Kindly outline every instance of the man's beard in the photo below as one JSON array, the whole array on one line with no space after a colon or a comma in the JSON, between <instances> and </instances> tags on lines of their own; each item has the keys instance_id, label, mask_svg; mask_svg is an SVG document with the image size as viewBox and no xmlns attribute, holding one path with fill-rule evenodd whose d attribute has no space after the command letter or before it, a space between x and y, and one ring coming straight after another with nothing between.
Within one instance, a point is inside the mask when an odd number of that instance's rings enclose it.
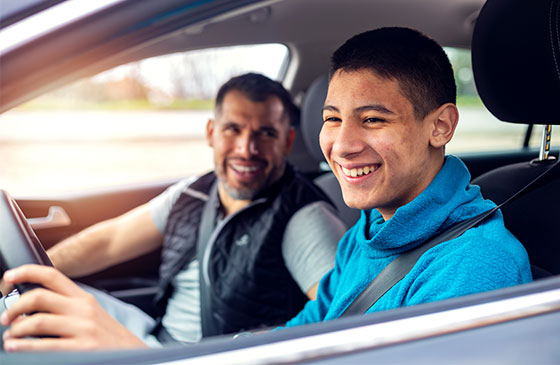
<instances>
[{"instance_id":1,"label":"man's beard","mask_svg":"<svg viewBox=\"0 0 560 365\"><path fill-rule=\"evenodd\" d=\"M277 166L271 171L269 173L265 180L259 185L255 187L239 186L241 187L234 187L229 184L225 171L215 171L216 174L220 183L223 187L225 191L232 199L239 200L252 200L261 193L267 189L276 181L280 178L284 170L284 166L281 166L280 170Z\"/></svg>"},{"instance_id":2,"label":"man's beard","mask_svg":"<svg viewBox=\"0 0 560 365\"><path fill-rule=\"evenodd\" d=\"M222 181L222 185L227 194L232 198L236 200L251 200L262 190L262 186L256 189L252 189L247 187L235 188L231 187L224 178L224 181Z\"/></svg>"}]
</instances>

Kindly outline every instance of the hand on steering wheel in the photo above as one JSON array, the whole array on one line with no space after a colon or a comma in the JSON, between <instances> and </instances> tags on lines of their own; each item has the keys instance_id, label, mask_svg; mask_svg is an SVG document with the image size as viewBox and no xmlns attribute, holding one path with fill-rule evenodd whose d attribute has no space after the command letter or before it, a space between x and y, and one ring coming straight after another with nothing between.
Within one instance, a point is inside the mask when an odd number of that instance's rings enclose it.
<instances>
[{"instance_id":1,"label":"hand on steering wheel","mask_svg":"<svg viewBox=\"0 0 560 365\"><path fill-rule=\"evenodd\" d=\"M0 265L5 272L3 278L7 284L13 284L22 295L0 316L0 321L3 326L11 326L3 333L4 348L9 351L29 351L64 350L145 347L143 342L109 315L97 302L93 296L83 290L71 280L53 267L51 262L35 234L14 200L4 191L0 190Z\"/></svg>"},{"instance_id":2,"label":"hand on steering wheel","mask_svg":"<svg viewBox=\"0 0 560 365\"><path fill-rule=\"evenodd\" d=\"M36 264L40 265L53 266L42 245L15 201L6 191L0 189L0 267L2 272L27 264ZM21 294L38 286L37 284L29 283L19 283L15 286ZM4 283L5 291L7 287Z\"/></svg>"}]
</instances>

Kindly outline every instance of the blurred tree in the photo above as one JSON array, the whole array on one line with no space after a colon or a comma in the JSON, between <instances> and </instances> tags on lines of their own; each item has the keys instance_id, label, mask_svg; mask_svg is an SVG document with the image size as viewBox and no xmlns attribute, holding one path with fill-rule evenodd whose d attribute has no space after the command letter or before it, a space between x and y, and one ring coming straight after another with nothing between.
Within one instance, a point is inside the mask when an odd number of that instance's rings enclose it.
<instances>
[{"instance_id":1,"label":"blurred tree","mask_svg":"<svg viewBox=\"0 0 560 365\"><path fill-rule=\"evenodd\" d=\"M457 96L478 96L476 89L473 76L470 50L454 48L450 48L446 50L453 66L457 89Z\"/></svg>"}]
</instances>

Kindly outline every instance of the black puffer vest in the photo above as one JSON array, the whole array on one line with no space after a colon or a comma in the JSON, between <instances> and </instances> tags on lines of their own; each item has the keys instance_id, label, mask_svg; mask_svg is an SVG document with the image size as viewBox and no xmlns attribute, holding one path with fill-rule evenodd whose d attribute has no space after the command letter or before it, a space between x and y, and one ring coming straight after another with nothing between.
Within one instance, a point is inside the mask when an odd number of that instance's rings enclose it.
<instances>
[{"instance_id":1,"label":"black puffer vest","mask_svg":"<svg viewBox=\"0 0 560 365\"><path fill-rule=\"evenodd\" d=\"M205 278L211 283L208 292L201 291L201 305L210 305L209 316L204 316L205 309L201 307L203 336L227 334L260 327L277 325L285 322L299 312L307 300L285 266L281 248L284 231L288 222L294 213L307 204L320 200L329 200L320 190L288 166L283 177L268 190L266 196L256 197L248 207L227 217L219 223L206 246L209 251L199 264L202 283ZM165 308L166 302L173 289L171 283L174 276L197 256L197 239L202 213L216 178L214 173L209 173L190 185L180 196L170 212L165 233L160 270L160 288L158 308Z\"/></svg>"}]
</instances>

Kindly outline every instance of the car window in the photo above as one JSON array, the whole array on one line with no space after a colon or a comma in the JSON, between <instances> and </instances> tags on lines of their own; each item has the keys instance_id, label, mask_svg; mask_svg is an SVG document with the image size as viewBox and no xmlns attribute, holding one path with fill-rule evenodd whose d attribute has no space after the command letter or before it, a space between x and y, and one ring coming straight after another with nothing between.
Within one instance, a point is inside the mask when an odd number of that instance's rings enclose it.
<instances>
[{"instance_id":1,"label":"car window","mask_svg":"<svg viewBox=\"0 0 560 365\"><path fill-rule=\"evenodd\" d=\"M232 76L250 71L262 73L274 79L280 79L289 54L285 46L277 44L263 44L202 50L156 57L121 66L90 78L84 79L30 101L0 116L0 186L14 195L38 195L79 191L85 189L179 178L184 176L202 173L212 169L212 152L205 142L205 129L207 120L212 117L213 99L219 86Z\"/></svg>"},{"instance_id":2,"label":"car window","mask_svg":"<svg viewBox=\"0 0 560 365\"><path fill-rule=\"evenodd\" d=\"M457 88L457 103L460 115L459 122L454 136L451 142L447 145L446 150L449 153L478 152L496 150L518 149L522 147L527 129L527 125L501 122L492 115L485 107L477 93L472 70L470 50L457 48L445 48L453 66ZM532 131L529 147L540 147L543 127L535 125Z\"/></svg>"}]
</instances>

